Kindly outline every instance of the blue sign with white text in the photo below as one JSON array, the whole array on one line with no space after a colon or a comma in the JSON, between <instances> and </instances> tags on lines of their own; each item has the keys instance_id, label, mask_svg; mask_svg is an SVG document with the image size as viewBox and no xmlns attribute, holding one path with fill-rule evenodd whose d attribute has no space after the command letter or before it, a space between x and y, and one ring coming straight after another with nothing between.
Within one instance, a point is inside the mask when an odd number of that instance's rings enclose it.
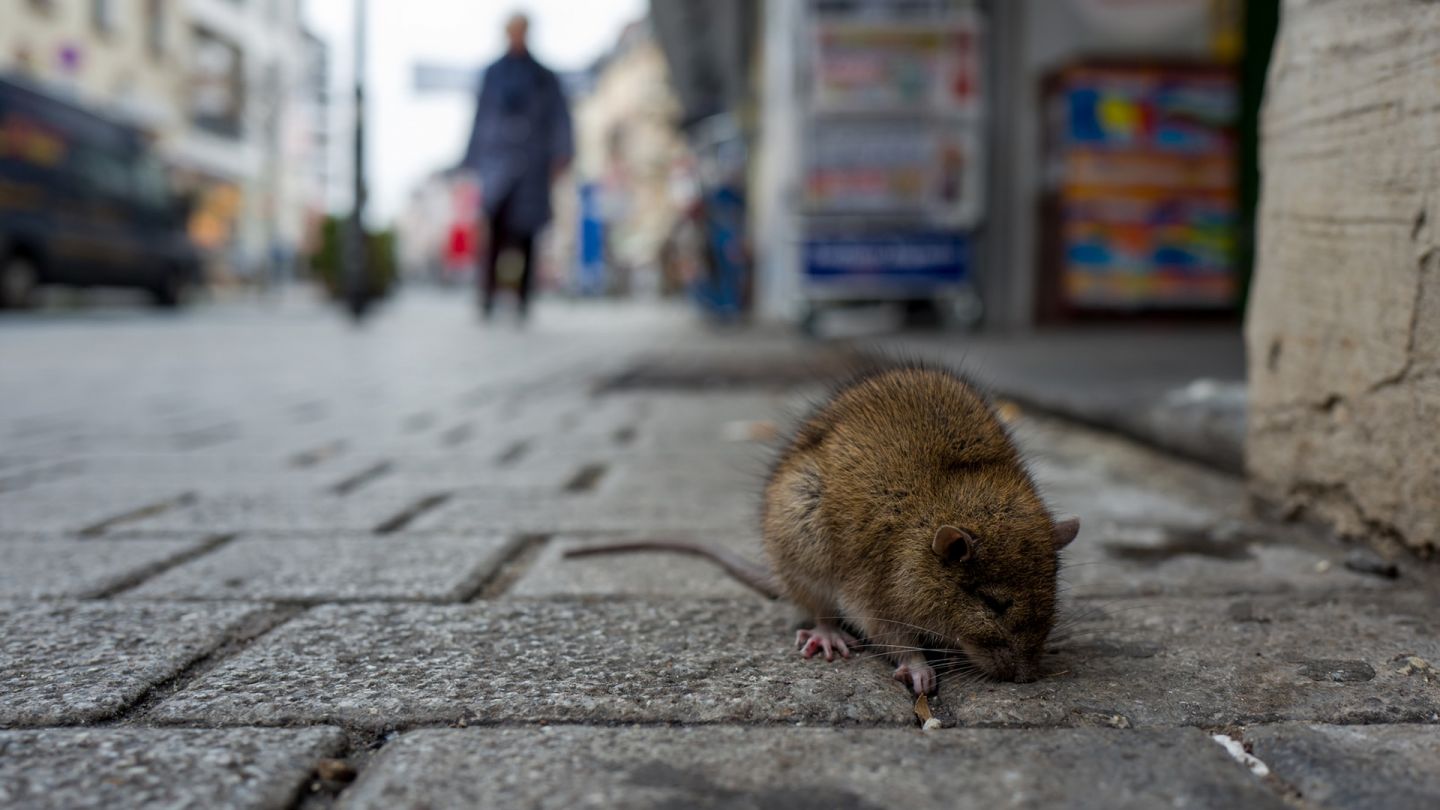
<instances>
[{"instance_id":1,"label":"blue sign with white text","mask_svg":"<svg viewBox=\"0 0 1440 810\"><path fill-rule=\"evenodd\" d=\"M805 242L803 260L806 279L816 283L862 283L868 286L935 286L959 283L968 279L970 269L969 241L963 234L922 232L916 233L811 238Z\"/></svg>"}]
</instances>

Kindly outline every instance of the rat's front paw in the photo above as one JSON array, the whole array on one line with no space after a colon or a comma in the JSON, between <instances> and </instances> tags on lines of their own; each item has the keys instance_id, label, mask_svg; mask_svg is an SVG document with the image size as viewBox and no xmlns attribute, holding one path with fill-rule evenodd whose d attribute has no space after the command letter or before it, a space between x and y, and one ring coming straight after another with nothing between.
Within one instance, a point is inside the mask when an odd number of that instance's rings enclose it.
<instances>
[{"instance_id":1,"label":"rat's front paw","mask_svg":"<svg viewBox=\"0 0 1440 810\"><path fill-rule=\"evenodd\" d=\"M803 656L808 659L823 651L825 660L833 662L835 652L839 652L842 658L850 658L850 646L859 644L858 640L834 625L821 624L812 629L802 629L797 632L796 643Z\"/></svg>"},{"instance_id":2,"label":"rat's front paw","mask_svg":"<svg viewBox=\"0 0 1440 810\"><path fill-rule=\"evenodd\" d=\"M910 686L916 695L922 695L929 694L935 691L937 684L936 671L922 657L917 660L908 660L897 667L893 674L894 679Z\"/></svg>"}]
</instances>

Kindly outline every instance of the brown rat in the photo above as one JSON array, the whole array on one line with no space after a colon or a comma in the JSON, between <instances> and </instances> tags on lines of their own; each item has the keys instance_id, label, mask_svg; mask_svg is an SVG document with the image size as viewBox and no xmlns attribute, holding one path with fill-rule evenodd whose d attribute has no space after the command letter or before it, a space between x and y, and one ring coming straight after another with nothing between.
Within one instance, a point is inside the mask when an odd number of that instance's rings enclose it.
<instances>
[{"instance_id":1,"label":"brown rat","mask_svg":"<svg viewBox=\"0 0 1440 810\"><path fill-rule=\"evenodd\" d=\"M772 596L776 588L815 618L815 628L798 632L797 643L804 656L846 657L859 642L842 628L842 622L861 631L869 644L896 661L895 677L922 694L935 690L937 676L924 653L961 654L979 671L998 679L1028 681L1037 678L1044 646L1054 622L1059 551L1078 534L1078 520L1055 521L1041 499L1005 427L985 399L971 384L950 371L919 366L897 366L870 372L845 385L803 422L771 471L764 492L763 536L772 571L768 573L726 552L695 544L652 542L578 550L571 555L611 550L667 549L707 555L759 590Z\"/></svg>"},{"instance_id":2,"label":"brown rat","mask_svg":"<svg viewBox=\"0 0 1440 810\"><path fill-rule=\"evenodd\" d=\"M803 654L846 655L855 640L840 628L840 620L852 625L898 664L894 675L922 694L935 688L935 674L923 651L960 652L980 671L995 678L1025 681L1036 679L1044 645L1054 622L1059 550L1077 535L1078 520L1055 521L1040 497L1009 434L984 397L958 374L936 368L902 365L870 373L845 386L803 423L775 466L765 488L763 534L767 553L785 594L816 618L815 629L799 633Z\"/></svg>"}]
</instances>

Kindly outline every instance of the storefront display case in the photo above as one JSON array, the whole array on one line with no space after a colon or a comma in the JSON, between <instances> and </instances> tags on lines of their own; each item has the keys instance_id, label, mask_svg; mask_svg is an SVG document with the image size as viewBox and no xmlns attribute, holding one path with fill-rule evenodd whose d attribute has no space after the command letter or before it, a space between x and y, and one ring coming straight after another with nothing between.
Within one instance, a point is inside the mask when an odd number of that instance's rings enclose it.
<instances>
[{"instance_id":1,"label":"storefront display case","mask_svg":"<svg viewBox=\"0 0 1440 810\"><path fill-rule=\"evenodd\" d=\"M973 234L984 218L982 16L974 3L949 0L891 3L838 0L810 0L806 8L797 63L801 137L799 191L801 293L809 317L819 308L837 302L932 299L976 309L971 266Z\"/></svg>"}]
</instances>

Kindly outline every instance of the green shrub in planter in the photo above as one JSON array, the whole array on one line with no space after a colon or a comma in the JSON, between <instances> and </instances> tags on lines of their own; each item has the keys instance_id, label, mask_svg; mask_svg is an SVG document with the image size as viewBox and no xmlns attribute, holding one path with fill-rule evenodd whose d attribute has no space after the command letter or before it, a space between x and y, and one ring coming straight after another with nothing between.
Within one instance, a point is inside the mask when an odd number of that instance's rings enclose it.
<instances>
[{"instance_id":1,"label":"green shrub in planter","mask_svg":"<svg viewBox=\"0 0 1440 810\"><path fill-rule=\"evenodd\" d=\"M343 272L343 259L349 219L330 216L323 221L321 247L312 255L311 264L314 272L331 296L337 298L342 297L345 291ZM392 230L373 231L366 235L366 290L370 297L380 298L389 293L396 279L395 236Z\"/></svg>"}]
</instances>

